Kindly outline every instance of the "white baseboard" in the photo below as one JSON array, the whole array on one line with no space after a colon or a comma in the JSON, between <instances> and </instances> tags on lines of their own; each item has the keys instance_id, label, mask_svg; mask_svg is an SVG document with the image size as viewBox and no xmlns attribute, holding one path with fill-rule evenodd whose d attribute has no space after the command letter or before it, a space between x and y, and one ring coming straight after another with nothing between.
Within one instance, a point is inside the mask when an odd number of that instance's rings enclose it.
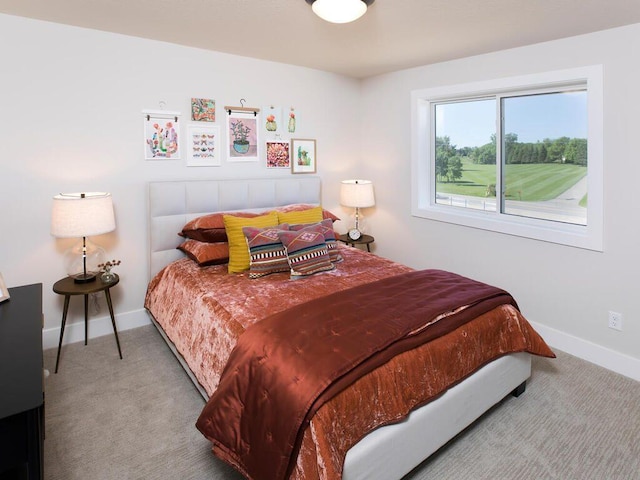
<instances>
[{"instance_id":1,"label":"white baseboard","mask_svg":"<svg viewBox=\"0 0 640 480\"><path fill-rule=\"evenodd\" d=\"M546 326L530 321L535 330L543 337L550 347L555 348L574 356L590 362L638 381L640 381L640 359L635 358L615 351Z\"/></svg>"},{"instance_id":2,"label":"white baseboard","mask_svg":"<svg viewBox=\"0 0 640 480\"><path fill-rule=\"evenodd\" d=\"M148 315L145 309L138 310L116 314L116 324L118 332L143 326L151 323ZM109 315L90 319L88 325L88 335L89 339L107 335L113 335L113 328ZM72 323L67 323L64 334L63 345L79 342L84 342L84 320ZM61 326L45 329L43 329L43 349L57 348L60 334Z\"/></svg>"}]
</instances>

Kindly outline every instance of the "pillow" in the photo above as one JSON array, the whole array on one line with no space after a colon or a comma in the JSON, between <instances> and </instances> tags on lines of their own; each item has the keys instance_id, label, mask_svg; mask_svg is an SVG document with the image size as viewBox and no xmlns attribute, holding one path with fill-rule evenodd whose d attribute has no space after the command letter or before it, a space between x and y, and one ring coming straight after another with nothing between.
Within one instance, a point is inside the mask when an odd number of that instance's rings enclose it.
<instances>
[{"instance_id":1,"label":"pillow","mask_svg":"<svg viewBox=\"0 0 640 480\"><path fill-rule=\"evenodd\" d=\"M290 212L297 211L301 211L315 208L317 205L305 204L292 204L284 206L275 208L276 211L285 213ZM330 219L334 222L341 219L335 215L331 212L323 209L322 212L322 219Z\"/></svg>"},{"instance_id":2,"label":"pillow","mask_svg":"<svg viewBox=\"0 0 640 480\"><path fill-rule=\"evenodd\" d=\"M226 215L232 215L237 217L252 218L263 214L262 213L252 212L245 212L240 211L236 212L222 212L214 213L195 218L187 223L183 228L179 235L188 238L205 242L228 242L223 216Z\"/></svg>"},{"instance_id":3,"label":"pillow","mask_svg":"<svg viewBox=\"0 0 640 480\"><path fill-rule=\"evenodd\" d=\"M246 238L250 256L249 278L254 279L268 275L272 273L287 272L290 270L286 251L278 236L280 230L288 230L288 224L282 224L275 227L258 228L256 227L243 227L243 233Z\"/></svg>"},{"instance_id":4,"label":"pillow","mask_svg":"<svg viewBox=\"0 0 640 480\"><path fill-rule=\"evenodd\" d=\"M183 237L206 242L226 242L228 241L223 219L224 215L230 215L238 217L250 218L263 215L269 211L249 210L242 210L233 212L220 212L204 215L196 218L188 222L183 228L179 235ZM292 204L274 209L286 213L303 211L316 208L314 205L306 204ZM334 222L340 219L327 210L322 210L322 218L317 220L301 221L295 220L295 223L310 223L321 220L323 218L331 218Z\"/></svg>"},{"instance_id":5,"label":"pillow","mask_svg":"<svg viewBox=\"0 0 640 480\"><path fill-rule=\"evenodd\" d=\"M179 246L177 248L185 253L190 258L201 266L215 265L220 264L227 263L229 259L229 248L228 243L224 242L214 243L201 242L196 240L188 239Z\"/></svg>"},{"instance_id":6,"label":"pillow","mask_svg":"<svg viewBox=\"0 0 640 480\"><path fill-rule=\"evenodd\" d=\"M338 244L333 226L333 221L330 219L326 219L314 225L318 225L322 226L325 242L327 246L331 263L340 263L343 259L339 251ZM288 229L295 231L311 226L308 224L302 224L298 225L291 225Z\"/></svg>"},{"instance_id":7,"label":"pillow","mask_svg":"<svg viewBox=\"0 0 640 480\"><path fill-rule=\"evenodd\" d=\"M323 220L322 211L322 207L316 207L297 211L277 211L278 219L279 223L300 224L309 224L319 222Z\"/></svg>"},{"instance_id":8,"label":"pillow","mask_svg":"<svg viewBox=\"0 0 640 480\"><path fill-rule=\"evenodd\" d=\"M285 246L291 272L291 278L294 279L320 272L331 270L335 268L329 259L328 250L324 239L323 226L319 225L313 225L297 231L279 231L278 235L283 245Z\"/></svg>"},{"instance_id":9,"label":"pillow","mask_svg":"<svg viewBox=\"0 0 640 480\"><path fill-rule=\"evenodd\" d=\"M267 214L250 218L228 215L224 215L223 219L229 243L229 260L228 273L235 273L242 272L249 269L250 257L246 239L241 228L250 226L257 227L270 227L278 225L278 216L275 211Z\"/></svg>"}]
</instances>

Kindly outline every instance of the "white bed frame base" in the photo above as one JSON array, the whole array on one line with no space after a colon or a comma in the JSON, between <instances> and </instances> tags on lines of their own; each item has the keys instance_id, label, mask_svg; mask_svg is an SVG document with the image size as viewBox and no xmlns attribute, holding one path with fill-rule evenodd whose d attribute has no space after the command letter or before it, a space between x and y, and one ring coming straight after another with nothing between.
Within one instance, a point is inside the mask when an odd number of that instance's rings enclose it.
<instances>
[{"instance_id":1,"label":"white bed frame base","mask_svg":"<svg viewBox=\"0 0 640 480\"><path fill-rule=\"evenodd\" d=\"M343 480L385 480L400 479L468 426L498 402L524 384L531 374L531 356L526 353L517 353L502 357L490 363L431 402L411 413L407 419L399 423L382 427L372 432L351 448L347 454L343 471ZM279 178L154 182L148 185L149 238L149 264L150 278L171 262L183 256L176 248L182 240L177 234L189 220L208 213L254 209L262 209L296 203L321 204L321 183L319 177L309 176ZM153 322L203 397L207 396L172 343L152 317Z\"/></svg>"}]
</instances>

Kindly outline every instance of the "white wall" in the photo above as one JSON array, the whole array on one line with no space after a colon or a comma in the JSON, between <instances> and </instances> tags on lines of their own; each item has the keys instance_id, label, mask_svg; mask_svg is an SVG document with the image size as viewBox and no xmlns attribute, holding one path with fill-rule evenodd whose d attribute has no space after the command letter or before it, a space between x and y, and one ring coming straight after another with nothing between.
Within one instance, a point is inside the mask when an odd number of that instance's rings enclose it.
<instances>
[{"instance_id":1,"label":"white wall","mask_svg":"<svg viewBox=\"0 0 640 480\"><path fill-rule=\"evenodd\" d=\"M147 280L146 183L152 180L280 176L292 175L288 170L267 170L263 163L228 163L223 159L222 167L188 168L183 160L159 162L143 160L142 134L144 109L159 109L159 101L167 102L164 109L182 111L184 126L190 121L190 97L215 98L219 124L224 132L224 105L238 105L242 97L248 106L282 105L286 117L290 105L295 107L298 125L296 138L317 138L318 175L323 179L325 206L340 215L345 213L337 202L339 183L358 146L352 141L360 135L360 82L324 72L124 36L9 16L0 14L0 201L3 206L0 236L0 271L9 287L43 282L45 325L45 346L57 346L63 299L52 292L52 284L64 275L62 253L72 242L54 238L49 234L51 202L54 193L76 191L109 191L113 195L117 230L92 240L106 248L108 257L123 260L116 270L122 280L112 293L118 324L122 329L149 321L143 309ZM82 339L82 296L72 300L69 322L77 324L65 333L65 341ZM100 311L91 310L90 336L111 332L104 301L100 296Z\"/></svg>"},{"instance_id":2,"label":"white wall","mask_svg":"<svg viewBox=\"0 0 640 480\"><path fill-rule=\"evenodd\" d=\"M608 31L397 72L365 80L363 87L363 175L375 181L377 206L368 213L370 232L375 235L377 253L417 268L440 268L450 270L501 286L514 294L527 318L536 324L547 339L558 347L640 380L640 282L637 277L640 264L640 229L637 185L640 174L637 141L640 130L640 67L635 49L640 42L640 24ZM417 89L556 70L602 63L604 70L604 162L605 216L604 253L599 253L412 217L410 213L411 108L410 91ZM624 314L624 330L620 332L607 328L607 314L610 309Z\"/></svg>"}]
</instances>

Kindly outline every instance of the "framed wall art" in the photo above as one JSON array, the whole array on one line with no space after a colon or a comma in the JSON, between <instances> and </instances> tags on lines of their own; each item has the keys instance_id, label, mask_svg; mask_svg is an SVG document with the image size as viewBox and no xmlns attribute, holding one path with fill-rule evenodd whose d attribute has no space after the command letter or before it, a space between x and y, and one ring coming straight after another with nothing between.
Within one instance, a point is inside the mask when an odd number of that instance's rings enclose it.
<instances>
[{"instance_id":1,"label":"framed wall art","mask_svg":"<svg viewBox=\"0 0 640 480\"><path fill-rule=\"evenodd\" d=\"M175 160L181 158L179 112L151 111L143 111L144 117L144 144L145 160Z\"/></svg>"},{"instance_id":2,"label":"framed wall art","mask_svg":"<svg viewBox=\"0 0 640 480\"><path fill-rule=\"evenodd\" d=\"M220 127L216 125L189 125L187 128L187 166L191 167L210 166L221 166L220 153L221 146Z\"/></svg>"},{"instance_id":3,"label":"framed wall art","mask_svg":"<svg viewBox=\"0 0 640 480\"><path fill-rule=\"evenodd\" d=\"M287 141L274 140L276 141L266 141L266 168L291 168L290 143Z\"/></svg>"},{"instance_id":4,"label":"framed wall art","mask_svg":"<svg viewBox=\"0 0 640 480\"><path fill-rule=\"evenodd\" d=\"M215 122L216 118L215 100L211 99L191 98L191 121Z\"/></svg>"},{"instance_id":5,"label":"framed wall art","mask_svg":"<svg viewBox=\"0 0 640 480\"><path fill-rule=\"evenodd\" d=\"M276 135L283 133L286 129L283 123L282 116L282 107L270 105L262 109L264 116L263 126L267 134L277 134Z\"/></svg>"},{"instance_id":6,"label":"framed wall art","mask_svg":"<svg viewBox=\"0 0 640 480\"><path fill-rule=\"evenodd\" d=\"M229 110L227 117L227 136L228 140L227 151L227 161L233 162L258 161L258 152L259 124L260 118L258 112L259 110L249 112Z\"/></svg>"},{"instance_id":7,"label":"framed wall art","mask_svg":"<svg viewBox=\"0 0 640 480\"><path fill-rule=\"evenodd\" d=\"M313 139L291 139L291 146L292 164L291 162L292 173L296 174L303 173L316 173L317 164L316 153L316 141Z\"/></svg>"}]
</instances>

